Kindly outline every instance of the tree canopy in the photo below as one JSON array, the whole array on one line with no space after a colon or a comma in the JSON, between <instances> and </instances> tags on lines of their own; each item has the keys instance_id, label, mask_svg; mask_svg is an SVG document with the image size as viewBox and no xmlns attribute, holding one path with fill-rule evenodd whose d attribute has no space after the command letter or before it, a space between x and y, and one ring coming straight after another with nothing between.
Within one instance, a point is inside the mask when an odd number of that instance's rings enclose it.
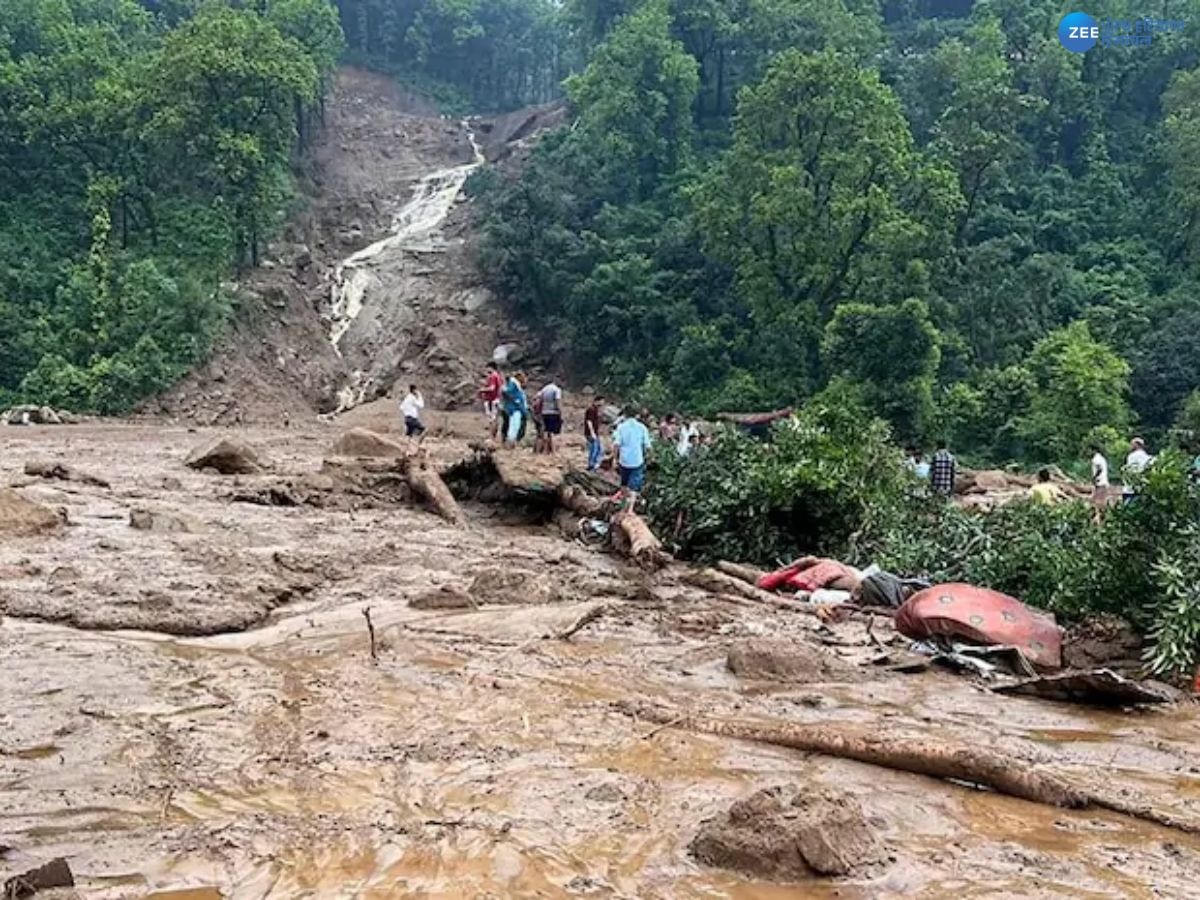
<instances>
[{"instance_id":1,"label":"tree canopy","mask_svg":"<svg viewBox=\"0 0 1200 900\"><path fill-rule=\"evenodd\" d=\"M260 243L280 217L289 190L291 158L341 50L341 33L334 10L323 0L284 0L255 9L219 2L143 6L129 0L0 0L0 168L14 176L0 180L0 397L9 395L76 408L116 412L169 383L203 355L229 307L219 285L232 264L255 261Z\"/></svg>"},{"instance_id":2,"label":"tree canopy","mask_svg":"<svg viewBox=\"0 0 1200 900\"><path fill-rule=\"evenodd\" d=\"M1185 31L1156 34L1150 46L1067 52L1056 39L1060 5L1040 0L822 3L725 0L576 0L565 8L565 26L587 59L572 95L578 126L542 142L523 175L490 182L485 267L516 305L568 334L579 371L662 404L706 412L796 403L837 383L850 385L909 440L947 436L980 458L1077 459L1089 443L1135 426L1163 437L1200 385L1200 350L1188 325L1200 314L1197 263L1200 183L1200 2L1171 3L1171 17L1191 23ZM684 72L690 57L696 86L679 83L673 103L690 94L690 122L663 123L662 72ZM1092 15L1117 16L1117 3L1101 3Z\"/></svg>"}]
</instances>

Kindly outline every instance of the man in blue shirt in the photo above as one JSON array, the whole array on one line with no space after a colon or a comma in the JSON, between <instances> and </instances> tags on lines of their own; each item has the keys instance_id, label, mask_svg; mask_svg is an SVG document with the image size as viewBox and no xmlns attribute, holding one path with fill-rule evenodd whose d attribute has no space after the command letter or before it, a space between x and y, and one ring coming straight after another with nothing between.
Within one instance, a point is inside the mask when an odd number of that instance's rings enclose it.
<instances>
[{"instance_id":1,"label":"man in blue shirt","mask_svg":"<svg viewBox=\"0 0 1200 900\"><path fill-rule=\"evenodd\" d=\"M625 411L625 417L617 427L613 435L613 443L616 453L621 486L631 493L638 493L643 487L645 475L646 454L651 445L650 432L640 420L634 407L628 406Z\"/></svg>"}]
</instances>

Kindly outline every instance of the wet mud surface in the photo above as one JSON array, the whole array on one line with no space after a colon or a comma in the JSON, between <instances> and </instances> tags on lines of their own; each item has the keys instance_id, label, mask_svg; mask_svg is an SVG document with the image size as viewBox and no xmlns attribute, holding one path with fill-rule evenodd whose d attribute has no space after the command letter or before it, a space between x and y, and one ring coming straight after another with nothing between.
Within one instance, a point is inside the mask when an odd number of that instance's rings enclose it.
<instances>
[{"instance_id":1,"label":"wet mud surface","mask_svg":"<svg viewBox=\"0 0 1200 900\"><path fill-rule=\"evenodd\" d=\"M263 476L218 477L185 468L188 451L222 432L108 424L63 428L0 428L0 483L68 517L60 531L0 541L0 819L0 873L6 876L62 855L70 861L81 897L733 897L1187 897L1200 874L1200 838L1108 813L1060 810L861 764L640 723L612 709L617 700L642 699L708 715L802 723L837 722L972 741L1043 761L1075 782L1135 790L1161 807L1200 822L1200 728L1192 704L1134 715L997 695L948 673L894 674L869 665L877 651L861 618L824 626L813 617L729 603L681 584L668 572L652 579L546 525L517 524L497 509L466 503L467 523L457 528L406 502L276 506L237 502L231 496L261 480L312 477L345 426L237 430L272 466ZM843 797L869 824L870 864L790 883L699 862L689 848L705 826L757 792L784 785L791 799ZM811 679L769 680L729 671L730 652L767 641L775 653L790 641L829 654ZM112 488L26 477L27 459L57 460L104 478ZM133 528L133 508L186 523L185 531ZM409 606L434 591L471 597L472 605ZM568 639L557 638L598 602L607 612ZM372 659L362 609L369 606L379 642ZM525 572L527 590L496 572ZM892 632L878 619L872 633L887 642Z\"/></svg>"}]
</instances>

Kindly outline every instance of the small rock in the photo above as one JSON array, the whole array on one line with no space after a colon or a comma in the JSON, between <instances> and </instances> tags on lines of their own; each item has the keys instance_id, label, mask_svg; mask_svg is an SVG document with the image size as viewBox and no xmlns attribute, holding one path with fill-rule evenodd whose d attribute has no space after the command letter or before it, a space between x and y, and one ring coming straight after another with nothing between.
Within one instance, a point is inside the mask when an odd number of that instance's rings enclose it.
<instances>
[{"instance_id":1,"label":"small rock","mask_svg":"<svg viewBox=\"0 0 1200 900\"><path fill-rule=\"evenodd\" d=\"M444 585L439 588L416 596L409 601L410 608L422 610L473 608L477 605L468 592L459 587L450 585Z\"/></svg>"},{"instance_id":2,"label":"small rock","mask_svg":"<svg viewBox=\"0 0 1200 900\"><path fill-rule=\"evenodd\" d=\"M590 789L585 795L585 799L597 802L602 802L606 803L619 802L625 799L625 794L617 784L612 782L605 782Z\"/></svg>"},{"instance_id":3,"label":"small rock","mask_svg":"<svg viewBox=\"0 0 1200 900\"><path fill-rule=\"evenodd\" d=\"M353 428L343 434L330 450L332 456L355 457L396 457L405 455L406 451L401 445L378 434L363 428Z\"/></svg>"},{"instance_id":4,"label":"small rock","mask_svg":"<svg viewBox=\"0 0 1200 900\"><path fill-rule=\"evenodd\" d=\"M133 509L130 513L130 524L133 529L163 533L188 533L194 530L192 526L182 518L177 516L153 512L143 509Z\"/></svg>"},{"instance_id":5,"label":"small rock","mask_svg":"<svg viewBox=\"0 0 1200 900\"><path fill-rule=\"evenodd\" d=\"M744 678L797 683L823 683L847 680L854 671L849 665L817 647L800 640L766 639L749 639L731 646L727 659L727 668L734 674Z\"/></svg>"}]
</instances>

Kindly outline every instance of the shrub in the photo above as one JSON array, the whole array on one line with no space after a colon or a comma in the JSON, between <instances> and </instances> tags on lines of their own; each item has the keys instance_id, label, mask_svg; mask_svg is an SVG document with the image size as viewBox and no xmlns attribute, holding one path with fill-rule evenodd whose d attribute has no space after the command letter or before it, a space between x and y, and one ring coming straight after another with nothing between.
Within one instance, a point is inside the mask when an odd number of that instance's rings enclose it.
<instances>
[{"instance_id":1,"label":"shrub","mask_svg":"<svg viewBox=\"0 0 1200 900\"><path fill-rule=\"evenodd\" d=\"M889 427L857 406L810 402L799 415L773 428L770 442L756 440L735 429L725 429L712 444L685 460L666 452L646 494L649 514L656 528L682 555L702 560L737 559L767 564L805 552L819 552L854 558L861 556L896 515L911 481L904 469L899 451L889 442Z\"/></svg>"}]
</instances>

